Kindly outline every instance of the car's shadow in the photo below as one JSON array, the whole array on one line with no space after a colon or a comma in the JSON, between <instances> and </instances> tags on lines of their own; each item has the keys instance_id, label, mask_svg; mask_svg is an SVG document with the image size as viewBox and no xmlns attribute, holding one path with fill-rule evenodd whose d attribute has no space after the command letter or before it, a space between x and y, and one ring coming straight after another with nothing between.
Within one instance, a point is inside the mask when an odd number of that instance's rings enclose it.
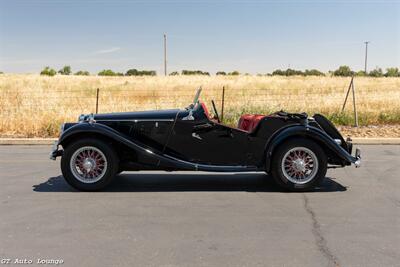
<instances>
[{"instance_id":1,"label":"car's shadow","mask_svg":"<svg viewBox=\"0 0 400 267\"><path fill-rule=\"evenodd\" d=\"M155 173L142 172L138 173L123 173L117 176L115 180L102 192L168 192L191 191L236 191L259 192L285 192L272 181L272 178L261 173L219 174L202 173L196 174L190 173ZM51 177L44 182L33 186L33 190L37 192L76 192L76 190L72 189L61 176ZM331 192L346 191L346 188L331 178L326 177L320 187L314 189L313 192Z\"/></svg>"}]
</instances>

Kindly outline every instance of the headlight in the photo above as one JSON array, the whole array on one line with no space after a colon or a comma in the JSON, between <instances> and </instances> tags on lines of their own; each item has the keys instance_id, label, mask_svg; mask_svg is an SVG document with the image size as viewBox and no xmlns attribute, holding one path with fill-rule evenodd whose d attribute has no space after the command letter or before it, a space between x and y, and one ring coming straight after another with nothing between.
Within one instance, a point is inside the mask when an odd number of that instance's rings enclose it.
<instances>
[{"instance_id":1,"label":"headlight","mask_svg":"<svg viewBox=\"0 0 400 267\"><path fill-rule=\"evenodd\" d=\"M85 114L81 114L78 118L78 122L81 122L85 120Z\"/></svg>"}]
</instances>

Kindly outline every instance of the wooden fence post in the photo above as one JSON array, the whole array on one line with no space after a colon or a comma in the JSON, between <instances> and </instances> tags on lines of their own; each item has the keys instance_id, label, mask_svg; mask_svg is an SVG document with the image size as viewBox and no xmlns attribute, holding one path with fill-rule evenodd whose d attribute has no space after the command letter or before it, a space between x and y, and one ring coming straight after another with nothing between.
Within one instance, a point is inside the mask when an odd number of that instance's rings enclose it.
<instances>
[{"instance_id":1,"label":"wooden fence post","mask_svg":"<svg viewBox=\"0 0 400 267\"><path fill-rule=\"evenodd\" d=\"M352 87L353 101L354 117L355 123L355 127L356 127L360 126L358 124L358 115L356 105L356 100L355 91L354 82L352 82Z\"/></svg>"},{"instance_id":2,"label":"wooden fence post","mask_svg":"<svg viewBox=\"0 0 400 267\"><path fill-rule=\"evenodd\" d=\"M99 88L97 88L96 93L96 115L98 112L98 107L99 93Z\"/></svg>"},{"instance_id":3,"label":"wooden fence post","mask_svg":"<svg viewBox=\"0 0 400 267\"><path fill-rule=\"evenodd\" d=\"M351 81L348 88L346 95L345 100L342 107L342 111L340 112L343 112L345 107L345 105L346 105L350 90L352 88L354 76L352 76Z\"/></svg>"},{"instance_id":4,"label":"wooden fence post","mask_svg":"<svg viewBox=\"0 0 400 267\"><path fill-rule=\"evenodd\" d=\"M225 86L223 86L222 91L222 97L221 112L221 122L223 122L224 112L224 106L225 90Z\"/></svg>"}]
</instances>

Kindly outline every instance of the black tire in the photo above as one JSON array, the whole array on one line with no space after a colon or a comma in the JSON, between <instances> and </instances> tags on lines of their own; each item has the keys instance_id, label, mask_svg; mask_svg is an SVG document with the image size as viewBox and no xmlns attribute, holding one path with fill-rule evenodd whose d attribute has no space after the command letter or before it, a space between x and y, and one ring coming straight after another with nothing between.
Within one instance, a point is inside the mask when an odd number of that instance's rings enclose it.
<instances>
[{"instance_id":1,"label":"black tire","mask_svg":"<svg viewBox=\"0 0 400 267\"><path fill-rule=\"evenodd\" d=\"M98 191L104 188L112 181L119 169L118 164L118 157L112 146L103 141L98 139L93 139L85 138L69 144L65 149L61 160L61 167L62 173L67 183L76 189L82 191ZM97 149L102 152L106 159L107 163L103 176L98 181L91 183L86 183L81 181L76 177L71 169L70 162L75 152L84 147L93 147Z\"/></svg>"},{"instance_id":2,"label":"black tire","mask_svg":"<svg viewBox=\"0 0 400 267\"><path fill-rule=\"evenodd\" d=\"M273 155L271 169L271 173L274 179L278 185L290 191L305 191L312 190L313 188L321 183L325 176L327 171L327 159L326 155L324 151L318 144L311 140L302 138L297 138L286 141L275 150ZM313 166L316 170L309 175L309 178L304 180L311 179L303 184L299 182L295 183L287 178L284 173L282 163L286 154L293 149L297 149L296 148L300 149L304 148L310 150L314 155L318 164L314 164ZM286 175L290 176L288 173Z\"/></svg>"}]
</instances>

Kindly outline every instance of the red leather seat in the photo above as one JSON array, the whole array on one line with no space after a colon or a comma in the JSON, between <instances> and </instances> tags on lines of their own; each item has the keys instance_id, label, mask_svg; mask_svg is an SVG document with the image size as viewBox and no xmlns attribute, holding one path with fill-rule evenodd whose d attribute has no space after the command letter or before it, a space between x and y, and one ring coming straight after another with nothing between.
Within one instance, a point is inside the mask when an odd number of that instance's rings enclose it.
<instances>
[{"instance_id":1,"label":"red leather seat","mask_svg":"<svg viewBox=\"0 0 400 267\"><path fill-rule=\"evenodd\" d=\"M210 119L210 114L207 107L206 107L205 103L201 101L200 103L204 112L204 113L208 119L209 117Z\"/></svg>"},{"instance_id":2,"label":"red leather seat","mask_svg":"<svg viewBox=\"0 0 400 267\"><path fill-rule=\"evenodd\" d=\"M265 115L257 114L245 114L241 116L238 125L238 129L239 129L250 132L254 130L260 121L262 119L266 116Z\"/></svg>"}]
</instances>

